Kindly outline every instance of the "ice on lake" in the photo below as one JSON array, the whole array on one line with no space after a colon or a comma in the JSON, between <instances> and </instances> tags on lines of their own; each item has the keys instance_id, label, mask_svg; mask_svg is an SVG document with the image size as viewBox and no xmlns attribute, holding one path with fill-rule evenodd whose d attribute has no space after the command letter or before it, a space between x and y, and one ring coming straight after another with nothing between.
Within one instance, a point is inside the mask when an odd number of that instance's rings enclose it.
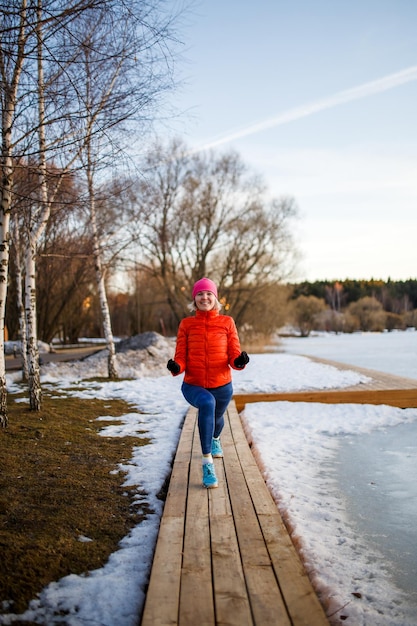
<instances>
[{"instance_id":1,"label":"ice on lake","mask_svg":"<svg viewBox=\"0 0 417 626\"><path fill-rule=\"evenodd\" d=\"M409 595L410 602L417 607L417 427L417 423L399 425L369 434L352 436L342 442L338 455L337 478L346 497L346 511L351 522L364 537L387 558L393 578L397 585Z\"/></svg>"}]
</instances>

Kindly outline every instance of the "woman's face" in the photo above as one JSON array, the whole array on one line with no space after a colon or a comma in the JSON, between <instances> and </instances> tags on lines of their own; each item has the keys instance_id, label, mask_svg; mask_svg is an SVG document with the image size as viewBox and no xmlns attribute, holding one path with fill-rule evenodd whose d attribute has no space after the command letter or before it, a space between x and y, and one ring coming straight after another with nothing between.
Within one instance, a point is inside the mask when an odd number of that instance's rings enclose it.
<instances>
[{"instance_id":1,"label":"woman's face","mask_svg":"<svg viewBox=\"0 0 417 626\"><path fill-rule=\"evenodd\" d=\"M204 311L208 311L213 309L215 305L215 297L213 293L209 291L199 291L195 296L195 303L198 310Z\"/></svg>"}]
</instances>

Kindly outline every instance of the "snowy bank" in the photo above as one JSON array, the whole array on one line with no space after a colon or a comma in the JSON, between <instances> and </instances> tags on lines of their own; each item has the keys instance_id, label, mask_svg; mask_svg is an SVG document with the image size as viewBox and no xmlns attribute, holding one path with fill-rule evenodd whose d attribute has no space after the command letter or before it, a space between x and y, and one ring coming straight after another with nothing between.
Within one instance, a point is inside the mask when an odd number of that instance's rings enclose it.
<instances>
[{"instance_id":1,"label":"snowy bank","mask_svg":"<svg viewBox=\"0 0 417 626\"><path fill-rule=\"evenodd\" d=\"M337 462L339 439L352 432L370 433L375 429L389 428L400 422L417 422L417 411L358 405L328 405L296 403L248 404L244 416L247 430L272 493L290 527L315 584L323 596L329 597L328 610L333 612L347 605L337 616L349 616L349 623L358 626L409 626L405 599L393 583L380 555L369 549L365 539L357 535L346 516L346 502L336 484L334 466ZM123 398L144 412L125 415L118 426L106 426L106 416L102 416L103 435L121 437L146 432L153 444L135 449L131 460L119 466L126 473L126 484L139 486L154 511L125 537L104 567L81 576L71 575L50 584L32 602L24 615L0 615L0 624L11 624L21 618L42 624L135 626L142 608L163 504L156 498L169 472L187 407L180 390L182 377L172 378L166 370L166 361L174 354L174 340L157 336L144 348L118 352L120 376L127 378L112 382L86 380L106 375L106 355L102 352L79 362L49 364L42 368L42 385L60 389L84 398ZM357 384L366 379L355 372L315 363L304 357L279 353L254 355L244 372L233 372L235 392L243 393L336 388ZM17 375L9 375L8 379L10 392L21 390Z\"/></svg>"}]
</instances>

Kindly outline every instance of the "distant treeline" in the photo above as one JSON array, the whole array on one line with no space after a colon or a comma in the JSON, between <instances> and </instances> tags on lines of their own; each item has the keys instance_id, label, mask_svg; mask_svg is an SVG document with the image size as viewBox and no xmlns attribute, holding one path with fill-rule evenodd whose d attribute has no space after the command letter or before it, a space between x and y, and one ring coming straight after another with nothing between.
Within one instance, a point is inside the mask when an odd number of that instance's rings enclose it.
<instances>
[{"instance_id":1,"label":"distant treeline","mask_svg":"<svg viewBox=\"0 0 417 626\"><path fill-rule=\"evenodd\" d=\"M346 308L350 303L355 302L365 297L374 297L382 304L385 311L400 314L407 311L417 309L417 279L410 279L402 281L382 280L355 280L347 279L342 281L326 281L304 282L291 285L293 291L292 298L296 300L300 295L307 296L314 296L325 300L328 305L334 310L341 310Z\"/></svg>"}]
</instances>

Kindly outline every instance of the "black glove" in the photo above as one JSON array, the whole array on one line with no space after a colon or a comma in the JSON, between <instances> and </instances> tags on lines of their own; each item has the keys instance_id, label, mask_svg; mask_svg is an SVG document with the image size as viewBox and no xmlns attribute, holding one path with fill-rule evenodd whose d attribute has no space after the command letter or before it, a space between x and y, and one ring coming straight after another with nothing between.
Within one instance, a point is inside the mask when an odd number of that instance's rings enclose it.
<instances>
[{"instance_id":1,"label":"black glove","mask_svg":"<svg viewBox=\"0 0 417 626\"><path fill-rule=\"evenodd\" d=\"M249 361L249 357L245 351L243 351L234 361L235 368L236 367L240 369L243 369L245 366Z\"/></svg>"},{"instance_id":2,"label":"black glove","mask_svg":"<svg viewBox=\"0 0 417 626\"><path fill-rule=\"evenodd\" d=\"M180 365L174 361L175 360L170 359L167 364L167 368L171 373L175 375L179 373L180 371Z\"/></svg>"}]
</instances>

